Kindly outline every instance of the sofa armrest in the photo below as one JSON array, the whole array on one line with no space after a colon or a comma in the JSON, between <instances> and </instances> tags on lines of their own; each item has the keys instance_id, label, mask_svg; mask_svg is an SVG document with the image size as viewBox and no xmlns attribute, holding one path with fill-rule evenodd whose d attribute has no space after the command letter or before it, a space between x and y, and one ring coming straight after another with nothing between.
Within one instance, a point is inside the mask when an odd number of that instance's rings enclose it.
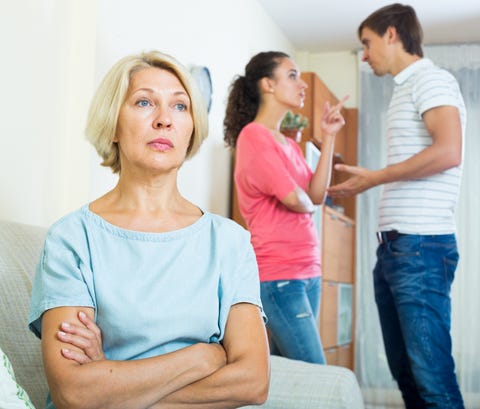
<instances>
[{"instance_id":1,"label":"sofa armrest","mask_svg":"<svg viewBox=\"0 0 480 409\"><path fill-rule=\"evenodd\" d=\"M27 328L31 288L36 265L40 254L46 232L45 228L5 221L0 221L0 347L9 358L15 373L17 382L23 387L30 397L35 407L44 408L47 394L47 384L44 373L41 352L40 342Z\"/></svg>"},{"instance_id":2,"label":"sofa armrest","mask_svg":"<svg viewBox=\"0 0 480 409\"><path fill-rule=\"evenodd\" d=\"M364 405L360 389L354 373L346 368L334 366L313 364L271 355L271 378L269 396L265 404L260 406L249 406L244 408L290 409L363 409Z\"/></svg>"}]
</instances>

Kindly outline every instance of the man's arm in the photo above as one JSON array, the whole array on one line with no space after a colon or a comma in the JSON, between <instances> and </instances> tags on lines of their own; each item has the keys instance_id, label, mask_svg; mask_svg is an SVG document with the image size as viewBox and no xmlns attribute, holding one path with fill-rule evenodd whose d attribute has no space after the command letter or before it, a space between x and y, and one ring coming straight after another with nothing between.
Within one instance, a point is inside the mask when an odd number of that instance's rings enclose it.
<instances>
[{"instance_id":1,"label":"man's arm","mask_svg":"<svg viewBox=\"0 0 480 409\"><path fill-rule=\"evenodd\" d=\"M396 181L409 180L431 176L453 167L460 165L462 158L462 130L459 112L457 108L452 106L441 106L426 111L423 115L423 120L432 140L432 144L407 160L398 163L375 171L355 166L340 164L335 165L335 169L352 175L347 181L328 188L329 195L338 197L358 194L375 186Z\"/></svg>"}]
</instances>

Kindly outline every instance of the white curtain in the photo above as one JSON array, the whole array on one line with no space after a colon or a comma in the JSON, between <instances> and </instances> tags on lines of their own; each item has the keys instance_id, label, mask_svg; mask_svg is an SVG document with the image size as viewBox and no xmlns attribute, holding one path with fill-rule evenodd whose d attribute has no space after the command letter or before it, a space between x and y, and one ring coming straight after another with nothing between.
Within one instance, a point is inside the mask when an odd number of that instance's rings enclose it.
<instances>
[{"instance_id":1,"label":"white curtain","mask_svg":"<svg viewBox=\"0 0 480 409\"><path fill-rule=\"evenodd\" d=\"M480 408L480 204L480 44L475 44L424 46L425 55L438 65L450 71L458 80L467 108L467 124L464 165L461 194L457 211L457 235L460 259L452 290L452 329L453 347L458 381L468 409ZM357 287L356 320L356 372L363 390L367 409L394 408L403 408L401 397L388 369L373 291L372 271L375 263L377 212L381 186L359 195L357 201L358 220L357 229ZM358 161L360 166L375 169L385 166L386 148L385 125L387 108L392 93L393 81L391 77L376 77L366 63L361 62L361 53L359 53L359 78L360 84Z\"/></svg>"}]
</instances>

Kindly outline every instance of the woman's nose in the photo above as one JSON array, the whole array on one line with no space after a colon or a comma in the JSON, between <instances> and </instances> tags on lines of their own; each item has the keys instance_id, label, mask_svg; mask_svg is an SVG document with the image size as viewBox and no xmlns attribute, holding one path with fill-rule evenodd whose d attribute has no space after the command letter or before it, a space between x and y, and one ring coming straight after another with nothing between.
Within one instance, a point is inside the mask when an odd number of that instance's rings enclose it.
<instances>
[{"instance_id":1,"label":"woman's nose","mask_svg":"<svg viewBox=\"0 0 480 409\"><path fill-rule=\"evenodd\" d=\"M172 119L170 114L167 108L158 108L156 115L154 119L154 125L153 123L154 128L170 127L172 123Z\"/></svg>"}]
</instances>

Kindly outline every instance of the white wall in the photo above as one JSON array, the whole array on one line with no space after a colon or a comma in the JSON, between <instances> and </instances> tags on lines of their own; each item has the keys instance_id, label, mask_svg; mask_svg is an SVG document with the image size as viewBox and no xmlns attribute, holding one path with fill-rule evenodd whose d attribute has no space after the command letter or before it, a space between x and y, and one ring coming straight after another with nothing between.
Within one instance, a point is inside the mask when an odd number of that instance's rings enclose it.
<instances>
[{"instance_id":1,"label":"white wall","mask_svg":"<svg viewBox=\"0 0 480 409\"><path fill-rule=\"evenodd\" d=\"M185 164L180 175L180 188L188 198L207 210L228 215L230 193L230 156L223 143L222 123L228 87L233 77L241 73L249 58L259 50L276 49L294 53L291 44L267 15L256 0L185 0L181 2L150 0L18 0L2 7L0 14L0 34L4 45L0 79L2 88L0 132L0 218L47 226L61 216L103 193L112 186L115 180L108 169L100 167L99 159L85 140L83 132L88 104L96 86L109 67L118 59L127 54L155 48L173 55L186 65L195 64L208 66L212 75L214 94L210 116L210 135L197 156Z\"/></svg>"},{"instance_id":2,"label":"white wall","mask_svg":"<svg viewBox=\"0 0 480 409\"><path fill-rule=\"evenodd\" d=\"M82 138L83 116L93 76L92 63L95 29L95 9L92 0L83 1L80 8L77 2L67 2L63 0L20 0L13 2L3 2L0 14L0 36L2 40L2 58L0 81L1 96L0 101L0 218L35 224L47 224L78 202L88 191L85 175L86 170L80 159L88 147Z\"/></svg>"},{"instance_id":3,"label":"white wall","mask_svg":"<svg viewBox=\"0 0 480 409\"><path fill-rule=\"evenodd\" d=\"M314 71L339 100L346 95L350 96L345 106L349 108L358 107L358 66L356 53L352 51L331 52L319 53L310 53L301 51L295 54L296 60L302 71Z\"/></svg>"}]
</instances>

